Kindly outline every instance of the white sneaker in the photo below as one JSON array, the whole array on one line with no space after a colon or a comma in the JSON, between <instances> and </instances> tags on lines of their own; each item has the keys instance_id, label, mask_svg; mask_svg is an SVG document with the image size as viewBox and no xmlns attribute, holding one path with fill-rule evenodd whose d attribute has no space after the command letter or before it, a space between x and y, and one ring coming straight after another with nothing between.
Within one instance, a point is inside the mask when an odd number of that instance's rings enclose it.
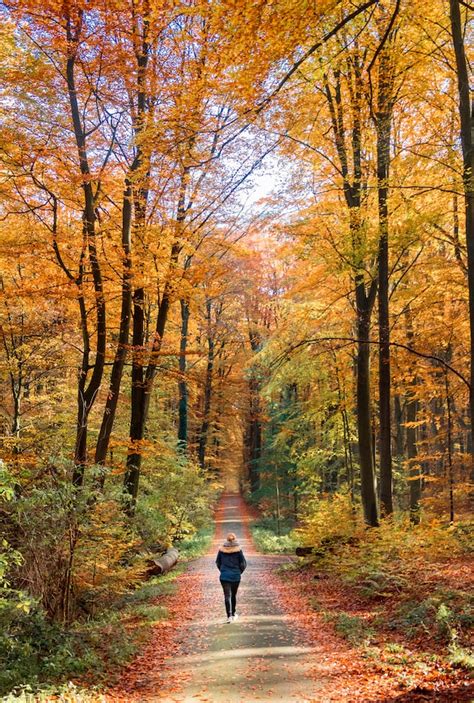
<instances>
[{"instance_id":1,"label":"white sneaker","mask_svg":"<svg viewBox=\"0 0 474 703\"><path fill-rule=\"evenodd\" d=\"M226 622L227 623L232 623L233 621L233 620L232 616L228 616Z\"/></svg>"},{"instance_id":2,"label":"white sneaker","mask_svg":"<svg viewBox=\"0 0 474 703\"><path fill-rule=\"evenodd\" d=\"M234 621L238 619L238 617L239 617L237 613L235 613L232 617Z\"/></svg>"}]
</instances>

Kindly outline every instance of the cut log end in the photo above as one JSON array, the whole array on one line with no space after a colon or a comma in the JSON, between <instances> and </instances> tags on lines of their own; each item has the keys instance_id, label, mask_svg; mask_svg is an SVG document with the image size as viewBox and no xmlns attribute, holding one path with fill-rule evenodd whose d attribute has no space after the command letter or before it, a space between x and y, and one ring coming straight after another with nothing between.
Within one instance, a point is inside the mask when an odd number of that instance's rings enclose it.
<instances>
[{"instance_id":1,"label":"cut log end","mask_svg":"<svg viewBox=\"0 0 474 703\"><path fill-rule=\"evenodd\" d=\"M147 561L147 577L162 575L168 572L178 563L179 553L177 549L171 548L166 551L162 556Z\"/></svg>"}]
</instances>

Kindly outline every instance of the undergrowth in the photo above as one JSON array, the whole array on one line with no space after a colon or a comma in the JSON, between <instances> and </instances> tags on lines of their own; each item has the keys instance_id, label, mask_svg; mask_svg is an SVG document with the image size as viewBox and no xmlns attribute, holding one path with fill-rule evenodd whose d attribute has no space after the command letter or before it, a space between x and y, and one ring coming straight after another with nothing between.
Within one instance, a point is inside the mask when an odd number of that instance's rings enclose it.
<instances>
[{"instance_id":1,"label":"undergrowth","mask_svg":"<svg viewBox=\"0 0 474 703\"><path fill-rule=\"evenodd\" d=\"M140 648L153 624L168 617L166 608L159 604L159 599L175 590L174 582L183 569L182 563L205 552L212 539L213 530L208 526L180 543L180 564L166 575L153 578L124 593L112 606L96 617L83 621L77 621L67 628L48 619L43 609L36 603L30 603L28 608L16 608L0 609L0 700L7 702L26 703L51 700L65 701L100 701L100 689L106 682L110 685L112 673L128 662ZM75 682L83 680L93 681L96 689L84 691Z\"/></svg>"},{"instance_id":2,"label":"undergrowth","mask_svg":"<svg viewBox=\"0 0 474 703\"><path fill-rule=\"evenodd\" d=\"M294 552L297 543L292 533L292 523L288 521L281 521L278 523L275 519L268 517L264 517L255 521L251 526L251 533L256 546L259 551L265 553L290 553Z\"/></svg>"},{"instance_id":3,"label":"undergrowth","mask_svg":"<svg viewBox=\"0 0 474 703\"><path fill-rule=\"evenodd\" d=\"M445 662L466 669L473 669L474 653L469 649L474 621L474 598L463 582L461 569L459 579L455 570L468 563L472 556L474 524L469 521L460 521L454 525L424 515L421 524L412 526L406 513L383 520L378 529L367 529L360 520L356 520L348 496L340 495L329 501L312 501L303 524L294 534L302 545L311 546L313 552L299 563L327 575L345 585L346 597L364 602L373 615L368 622L348 612L333 612L323 614L334 623L335 629L354 645L368 645L374 633L388 639L393 636L421 653L441 653ZM441 575L445 565L446 575Z\"/></svg>"}]
</instances>

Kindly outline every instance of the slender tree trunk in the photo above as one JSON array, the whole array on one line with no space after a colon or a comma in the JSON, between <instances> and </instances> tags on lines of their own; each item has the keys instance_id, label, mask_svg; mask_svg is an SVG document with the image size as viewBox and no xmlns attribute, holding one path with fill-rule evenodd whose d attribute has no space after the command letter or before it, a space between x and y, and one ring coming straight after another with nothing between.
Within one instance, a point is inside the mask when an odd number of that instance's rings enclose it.
<instances>
[{"instance_id":1,"label":"slender tree trunk","mask_svg":"<svg viewBox=\"0 0 474 703\"><path fill-rule=\"evenodd\" d=\"M370 354L369 341L371 317L377 290L377 281L366 282L366 266L363 259L364 243L363 224L361 220L362 176L362 121L361 106L363 97L362 62L359 52L355 50L352 55L350 63L346 66L350 100L348 106L344 103L341 90L341 70L336 68L333 72L335 84L332 88L326 78L324 87L331 118L335 146L338 154L343 182L343 191L350 219L357 319L357 330L358 340L356 365L357 369L356 400L359 456L361 479L361 494L365 520L369 526L378 526L378 519L372 439L370 377ZM350 146L349 152L345 123L345 114L348 109L351 113Z\"/></svg>"},{"instance_id":2,"label":"slender tree trunk","mask_svg":"<svg viewBox=\"0 0 474 703\"><path fill-rule=\"evenodd\" d=\"M188 439L188 390L186 376L186 369L187 365L186 356L190 312L188 303L183 298L180 302L181 308L181 332L180 345L179 368L179 379L178 386L179 400L178 411L179 415L178 422L178 442L182 449L186 452Z\"/></svg>"},{"instance_id":3,"label":"slender tree trunk","mask_svg":"<svg viewBox=\"0 0 474 703\"><path fill-rule=\"evenodd\" d=\"M369 526L378 526L378 514L375 481L375 474L373 462L372 439L370 379L370 348L369 341L371 308L358 309L358 340L357 367L357 418L359 453L361 480L361 494L365 520Z\"/></svg>"},{"instance_id":4,"label":"slender tree trunk","mask_svg":"<svg viewBox=\"0 0 474 703\"><path fill-rule=\"evenodd\" d=\"M377 170L378 192L379 227L378 276L379 348L379 410L380 432L380 489L381 511L384 516L393 513L393 496L391 433L391 391L390 346L389 297L389 224L388 201L389 155L391 124L391 112L387 114L380 114L377 120Z\"/></svg>"},{"instance_id":5,"label":"slender tree trunk","mask_svg":"<svg viewBox=\"0 0 474 703\"><path fill-rule=\"evenodd\" d=\"M129 512L133 513L137 497L142 458L142 447L149 411L151 395L158 365L158 360L171 303L172 287L171 279L175 270L180 247L176 242L172 247L170 269L168 279L166 283L159 308L150 360L145 370L143 363L143 358L145 354L144 341L145 320L144 315L144 288L135 290L134 301L133 346L140 351L135 352L132 364L132 398L129 451L124 479L124 490L130 501Z\"/></svg>"},{"instance_id":6,"label":"slender tree trunk","mask_svg":"<svg viewBox=\"0 0 474 703\"><path fill-rule=\"evenodd\" d=\"M260 407L260 385L257 379L252 375L249 381L249 404L248 435L248 472L251 491L254 492L259 489L260 485L259 466L262 450L262 429L260 417L261 412Z\"/></svg>"},{"instance_id":7,"label":"slender tree trunk","mask_svg":"<svg viewBox=\"0 0 474 703\"><path fill-rule=\"evenodd\" d=\"M450 15L452 38L456 64L459 99L459 112L461 128L461 142L463 157L463 177L465 201L465 222L467 253L469 312L470 332L470 388L471 448L471 479L474 484L474 458L472 437L474 424L474 105L471 104L468 65L464 43L459 0L450 0Z\"/></svg>"},{"instance_id":8,"label":"slender tree trunk","mask_svg":"<svg viewBox=\"0 0 474 703\"><path fill-rule=\"evenodd\" d=\"M211 403L212 399L214 360L215 347L214 334L211 322L212 306L212 302L208 299L206 303L207 336L208 348L208 352L206 372L204 392L204 399L203 416L199 438L198 453L198 458L201 468L205 469L206 452L210 423Z\"/></svg>"},{"instance_id":9,"label":"slender tree trunk","mask_svg":"<svg viewBox=\"0 0 474 703\"><path fill-rule=\"evenodd\" d=\"M139 285L135 288L132 298L132 341L133 347L131 385L131 410L128 453L124 478L124 492L129 497L128 513L133 514L137 498L147 409L146 405L145 338L145 289L141 279ZM144 242L146 227L146 216L149 191L148 187L150 164L149 149L145 152L143 136L146 125L148 107L147 100L147 73L150 49L148 38L150 9L148 3L144 3L144 13L141 26L136 25L134 31L137 46L135 55L137 68L137 113L134 124L136 153L132 170L136 174L133 200L134 206L134 240ZM137 266L143 266L137 255Z\"/></svg>"},{"instance_id":10,"label":"slender tree trunk","mask_svg":"<svg viewBox=\"0 0 474 703\"><path fill-rule=\"evenodd\" d=\"M413 524L419 524L420 520L420 505L422 490L421 468L418 461L417 432L415 424L417 419L418 407L419 404L417 399L416 392L418 381L416 375L416 369L414 364L410 361L412 377L407 395L405 410L406 420L406 432L407 452L409 479L410 519ZM407 306L405 313L407 344L410 348L413 344L414 336L412 317L410 306Z\"/></svg>"},{"instance_id":11,"label":"slender tree trunk","mask_svg":"<svg viewBox=\"0 0 474 703\"><path fill-rule=\"evenodd\" d=\"M122 289L120 321L119 336L110 378L109 389L95 452L95 463L101 465L105 463L117 407L120 388L127 351L129 336L132 297L131 274L131 234L132 212L132 191L131 182L127 179L123 200L122 221L122 244L123 256ZM100 483L103 488L104 477L102 477Z\"/></svg>"},{"instance_id":12,"label":"slender tree trunk","mask_svg":"<svg viewBox=\"0 0 474 703\"><path fill-rule=\"evenodd\" d=\"M447 473L448 483L449 503L450 523L454 523L454 477L453 454L452 423L452 401L449 382L448 370L445 366L444 372L445 380L446 404L447 411L446 415L447 431Z\"/></svg>"},{"instance_id":13,"label":"slender tree trunk","mask_svg":"<svg viewBox=\"0 0 474 703\"><path fill-rule=\"evenodd\" d=\"M403 419L403 410L401 402L400 395L397 393L394 397L394 425L396 433L395 434L395 452L398 457L402 457L404 453L404 442Z\"/></svg>"},{"instance_id":14,"label":"slender tree trunk","mask_svg":"<svg viewBox=\"0 0 474 703\"><path fill-rule=\"evenodd\" d=\"M88 417L100 387L105 363L106 339L106 309L101 270L97 253L95 225L96 225L95 200L87 153L86 136L83 125L77 96L75 78L76 55L82 30L82 10L78 10L75 23L72 19L67 8L65 17L66 21L66 31L69 49L66 65L66 76L70 109L82 178L82 185L84 196L83 223L94 287L97 333L96 352L90 380L86 386L89 369L88 358L88 348L83 350L83 357L78 389L78 405L75 459L75 467L73 473L73 484L78 487L82 486L87 459L87 429ZM79 302L81 309L81 317L82 329L86 336L85 344L89 344L87 328L87 316L83 292L80 289Z\"/></svg>"},{"instance_id":15,"label":"slender tree trunk","mask_svg":"<svg viewBox=\"0 0 474 703\"><path fill-rule=\"evenodd\" d=\"M257 491L260 486L260 462L262 451L262 432L260 398L260 384L256 370L252 368L250 371L250 377L248 382L249 394L249 410L247 430L247 441L248 445L247 460L247 469L250 485L251 492ZM261 345L261 338L256 323L249 320L249 339L252 352L257 353Z\"/></svg>"},{"instance_id":16,"label":"slender tree trunk","mask_svg":"<svg viewBox=\"0 0 474 703\"><path fill-rule=\"evenodd\" d=\"M126 470L124 478L124 489L131 499L130 509L133 511L135 501L138 494L138 488L141 460L142 442L144 434L145 419L144 414L144 372L143 357L145 352L144 347L144 290L142 286L134 290L133 299L133 326L132 343L134 351L132 361L131 386L131 414L129 447Z\"/></svg>"},{"instance_id":17,"label":"slender tree trunk","mask_svg":"<svg viewBox=\"0 0 474 703\"><path fill-rule=\"evenodd\" d=\"M418 402L414 393L414 388L408 392L406 407L406 418L407 426L406 430L407 446L407 455L409 470L410 519L413 524L418 524L420 521L421 480L420 473L420 467L417 461L418 456L416 439L416 428L414 424L417 420ZM416 384L416 380L413 380L413 388Z\"/></svg>"}]
</instances>

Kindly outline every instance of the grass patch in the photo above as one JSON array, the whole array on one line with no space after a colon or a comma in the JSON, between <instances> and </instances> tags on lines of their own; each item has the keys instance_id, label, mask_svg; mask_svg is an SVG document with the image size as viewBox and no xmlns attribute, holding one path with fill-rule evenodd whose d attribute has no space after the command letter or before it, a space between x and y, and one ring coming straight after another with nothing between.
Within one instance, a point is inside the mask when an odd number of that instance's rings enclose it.
<instances>
[{"instance_id":1,"label":"grass patch","mask_svg":"<svg viewBox=\"0 0 474 703\"><path fill-rule=\"evenodd\" d=\"M374 634L373 628L369 627L365 621L357 616L353 616L346 613L339 613L336 615L331 615L330 619L333 623L336 631L353 645L368 645Z\"/></svg>"},{"instance_id":2,"label":"grass patch","mask_svg":"<svg viewBox=\"0 0 474 703\"><path fill-rule=\"evenodd\" d=\"M12 693L7 695L1 699L3 703L50 703L53 699L59 703L104 703L106 699L99 689L91 688L87 690L77 686L71 682L58 687L44 688L40 691L35 691L31 686L27 685L18 689L16 694Z\"/></svg>"},{"instance_id":3,"label":"grass patch","mask_svg":"<svg viewBox=\"0 0 474 703\"><path fill-rule=\"evenodd\" d=\"M212 523L200 529L191 537L184 539L177 545L179 550L179 556L180 560L184 561L198 557L207 552L212 542L214 534L214 524Z\"/></svg>"},{"instance_id":4,"label":"grass patch","mask_svg":"<svg viewBox=\"0 0 474 703\"><path fill-rule=\"evenodd\" d=\"M264 553L275 553L279 554L286 553L293 553L298 543L292 534L293 524L288 521L280 521L279 525L274 518L265 517L257 520L251 525L251 530L252 536L258 550Z\"/></svg>"}]
</instances>

